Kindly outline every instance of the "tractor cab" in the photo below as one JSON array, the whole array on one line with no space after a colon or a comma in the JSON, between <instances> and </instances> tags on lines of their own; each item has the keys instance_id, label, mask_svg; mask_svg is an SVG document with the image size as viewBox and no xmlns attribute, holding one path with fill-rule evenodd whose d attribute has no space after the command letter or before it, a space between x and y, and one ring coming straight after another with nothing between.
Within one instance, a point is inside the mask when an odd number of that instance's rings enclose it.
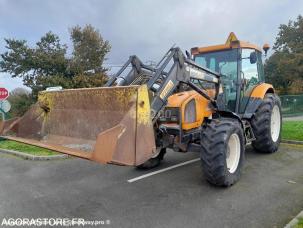
<instances>
[{"instance_id":1,"label":"tractor cab","mask_svg":"<svg viewBox=\"0 0 303 228\"><path fill-rule=\"evenodd\" d=\"M223 109L238 113L242 113L247 105L248 99L253 88L260 83L264 81L264 71L262 61L262 50L257 46L250 43L238 40L233 31L229 36L225 44L203 47L196 47L191 49L191 52L196 63L213 71L218 72L221 76L221 80L223 88L222 101L220 103L224 105ZM268 51L269 47L264 45L264 51Z\"/></svg>"}]
</instances>

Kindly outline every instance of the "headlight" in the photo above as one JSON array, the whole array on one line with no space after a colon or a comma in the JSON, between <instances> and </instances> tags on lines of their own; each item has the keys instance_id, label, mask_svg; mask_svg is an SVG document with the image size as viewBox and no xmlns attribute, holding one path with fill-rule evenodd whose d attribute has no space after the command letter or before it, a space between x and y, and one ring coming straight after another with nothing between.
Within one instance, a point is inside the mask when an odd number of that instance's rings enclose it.
<instances>
[{"instance_id":1,"label":"headlight","mask_svg":"<svg viewBox=\"0 0 303 228\"><path fill-rule=\"evenodd\" d=\"M191 101L186 104L184 114L184 122L188 123L192 123L196 121L196 103L194 99L191 100Z\"/></svg>"}]
</instances>

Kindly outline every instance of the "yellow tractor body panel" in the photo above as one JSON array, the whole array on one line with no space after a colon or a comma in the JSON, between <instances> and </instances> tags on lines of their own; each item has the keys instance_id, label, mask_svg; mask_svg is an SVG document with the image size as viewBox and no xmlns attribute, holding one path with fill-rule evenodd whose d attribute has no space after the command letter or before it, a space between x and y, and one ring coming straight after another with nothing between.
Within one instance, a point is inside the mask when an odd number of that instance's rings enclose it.
<instances>
[{"instance_id":1,"label":"yellow tractor body panel","mask_svg":"<svg viewBox=\"0 0 303 228\"><path fill-rule=\"evenodd\" d=\"M212 113L211 109L208 107L209 103L210 102L195 91L184 91L186 92L177 93L172 95L168 98L168 102L167 107L170 107L179 108L181 116L182 129L184 130L188 130L199 127L203 122L205 117L209 117ZM185 116L186 105L193 100L195 100L195 105L196 117L195 121L190 123L186 122L184 118ZM212 91L208 92L211 93Z\"/></svg>"}]
</instances>

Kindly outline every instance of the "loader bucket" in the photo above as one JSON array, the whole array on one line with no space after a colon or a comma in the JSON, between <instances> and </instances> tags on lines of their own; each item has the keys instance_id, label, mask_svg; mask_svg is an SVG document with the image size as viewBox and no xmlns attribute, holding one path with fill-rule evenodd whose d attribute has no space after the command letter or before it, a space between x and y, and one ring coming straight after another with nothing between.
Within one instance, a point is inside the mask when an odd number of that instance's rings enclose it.
<instances>
[{"instance_id":1,"label":"loader bucket","mask_svg":"<svg viewBox=\"0 0 303 228\"><path fill-rule=\"evenodd\" d=\"M60 152L95 161L102 163L111 163L123 165L131 165L135 166L141 164L153 156L155 152L155 140L152 122L150 116L150 108L149 93L146 85L140 86L106 87L97 88L77 89L71 89L59 91L46 91L40 92L38 101L23 117L6 121L0 123L0 135L5 138L50 149Z\"/></svg>"}]
</instances>

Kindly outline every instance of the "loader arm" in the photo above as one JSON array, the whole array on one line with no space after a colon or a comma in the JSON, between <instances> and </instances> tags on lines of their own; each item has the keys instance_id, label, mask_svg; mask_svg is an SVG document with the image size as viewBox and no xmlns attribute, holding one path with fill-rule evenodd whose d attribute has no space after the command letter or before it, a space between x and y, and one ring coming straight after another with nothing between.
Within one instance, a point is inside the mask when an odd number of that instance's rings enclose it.
<instances>
[{"instance_id":1,"label":"loader arm","mask_svg":"<svg viewBox=\"0 0 303 228\"><path fill-rule=\"evenodd\" d=\"M153 118L153 122L155 122L159 112L167 103L168 98L176 89L182 83L187 85L197 92L206 99L210 100L214 107L217 107L216 102L216 98L219 92L220 84L220 75L217 73L198 65L194 62L184 56L180 48L172 48L161 66L157 69L152 78L148 81L147 85L149 89L155 93L155 94L151 103L151 109ZM195 85L192 81L194 79L211 83L215 83L216 93L215 98L211 98L208 94L199 87ZM162 78L164 74L163 72L170 63L173 60L172 66L163 80L161 84L157 84L157 81Z\"/></svg>"},{"instance_id":2,"label":"loader arm","mask_svg":"<svg viewBox=\"0 0 303 228\"><path fill-rule=\"evenodd\" d=\"M143 64L141 60L135 55L132 56L130 56L128 60L115 75L111 77L107 83L106 82L105 87L118 86L124 86L133 84L138 85L143 84L150 79L152 73L156 71L153 67ZM130 67L132 69L128 72L124 72Z\"/></svg>"},{"instance_id":3,"label":"loader arm","mask_svg":"<svg viewBox=\"0 0 303 228\"><path fill-rule=\"evenodd\" d=\"M130 56L128 60L119 70L116 74L111 77L105 85L105 87L122 86L135 85L139 85L146 84L153 76L153 75L157 70L157 68L169 54L170 50L169 50L156 65L155 67L150 66L142 63L142 61L135 55ZM164 77L168 74L164 71L161 72L163 78Z\"/></svg>"}]
</instances>

